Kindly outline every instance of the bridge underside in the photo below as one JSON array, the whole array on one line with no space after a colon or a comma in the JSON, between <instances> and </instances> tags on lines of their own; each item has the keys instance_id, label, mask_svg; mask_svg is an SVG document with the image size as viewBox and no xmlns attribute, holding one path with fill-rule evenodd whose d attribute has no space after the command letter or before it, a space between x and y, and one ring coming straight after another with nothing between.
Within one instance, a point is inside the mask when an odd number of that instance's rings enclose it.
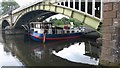
<instances>
[{"instance_id":1,"label":"bridge underside","mask_svg":"<svg viewBox=\"0 0 120 68\"><path fill-rule=\"evenodd\" d=\"M22 26L20 25L24 25L27 24L31 22L41 22L50 17L51 16L55 15L56 14L58 13L48 11L40 10L35 10L37 11L32 11L28 13L27 13L20 18L17 23L15 27L13 28L17 29L15 28L20 28L21 30Z\"/></svg>"}]
</instances>

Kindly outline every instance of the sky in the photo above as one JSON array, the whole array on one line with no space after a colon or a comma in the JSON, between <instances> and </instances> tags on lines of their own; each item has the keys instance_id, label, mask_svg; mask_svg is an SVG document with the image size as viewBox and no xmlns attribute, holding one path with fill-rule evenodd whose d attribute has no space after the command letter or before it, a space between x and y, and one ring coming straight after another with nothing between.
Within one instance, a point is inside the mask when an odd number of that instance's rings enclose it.
<instances>
[{"instance_id":1,"label":"sky","mask_svg":"<svg viewBox=\"0 0 120 68\"><path fill-rule=\"evenodd\" d=\"M40 1L42 0L14 0L21 6L22 6L33 2ZM3 1L1 0L0 0L1 3ZM11 3L11 0L7 0L10 1Z\"/></svg>"},{"instance_id":2,"label":"sky","mask_svg":"<svg viewBox=\"0 0 120 68\"><path fill-rule=\"evenodd\" d=\"M42 1L40 0L15 0L20 6L24 6L24 5L32 3L38 1Z\"/></svg>"}]
</instances>

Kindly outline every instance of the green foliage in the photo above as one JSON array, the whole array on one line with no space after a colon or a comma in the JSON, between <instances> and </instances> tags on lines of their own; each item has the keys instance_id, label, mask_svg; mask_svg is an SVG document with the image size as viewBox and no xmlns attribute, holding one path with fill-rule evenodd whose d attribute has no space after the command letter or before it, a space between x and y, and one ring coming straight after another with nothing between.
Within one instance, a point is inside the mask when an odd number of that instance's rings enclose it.
<instances>
[{"instance_id":1,"label":"green foliage","mask_svg":"<svg viewBox=\"0 0 120 68\"><path fill-rule=\"evenodd\" d=\"M75 27L78 27L82 25L83 24L79 21L75 20L74 23Z\"/></svg>"},{"instance_id":2,"label":"green foliage","mask_svg":"<svg viewBox=\"0 0 120 68\"><path fill-rule=\"evenodd\" d=\"M83 25L82 22L79 21L72 18L70 18L69 21L74 23L75 27L79 27L79 26Z\"/></svg>"},{"instance_id":3,"label":"green foliage","mask_svg":"<svg viewBox=\"0 0 120 68\"><path fill-rule=\"evenodd\" d=\"M13 0L5 0L1 2L1 10L2 14L11 13L9 12L19 7L19 5ZM9 2L8 3L8 1L9 1Z\"/></svg>"},{"instance_id":4,"label":"green foliage","mask_svg":"<svg viewBox=\"0 0 120 68\"><path fill-rule=\"evenodd\" d=\"M78 27L82 25L83 24L79 21L72 18L66 19L68 18L63 17L62 19L56 19L58 18L52 19L50 19L50 23L53 23L54 26L66 25L70 25L70 22L73 22L74 26L74 27Z\"/></svg>"},{"instance_id":5,"label":"green foliage","mask_svg":"<svg viewBox=\"0 0 120 68\"><path fill-rule=\"evenodd\" d=\"M70 20L64 17L61 19L64 23L64 25L70 24L71 23L67 20Z\"/></svg>"},{"instance_id":6,"label":"green foliage","mask_svg":"<svg viewBox=\"0 0 120 68\"><path fill-rule=\"evenodd\" d=\"M70 22L74 22L76 20L72 18L69 19Z\"/></svg>"},{"instance_id":7,"label":"green foliage","mask_svg":"<svg viewBox=\"0 0 120 68\"><path fill-rule=\"evenodd\" d=\"M54 21L54 25L64 25L64 22L61 20L59 19Z\"/></svg>"}]
</instances>

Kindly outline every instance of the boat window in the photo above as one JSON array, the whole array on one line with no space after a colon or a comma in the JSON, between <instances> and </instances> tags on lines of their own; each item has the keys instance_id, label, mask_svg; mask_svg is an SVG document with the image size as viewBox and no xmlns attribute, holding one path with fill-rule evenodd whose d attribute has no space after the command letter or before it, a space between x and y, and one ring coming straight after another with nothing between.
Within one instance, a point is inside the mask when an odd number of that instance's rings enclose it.
<instances>
[{"instance_id":1,"label":"boat window","mask_svg":"<svg viewBox=\"0 0 120 68\"><path fill-rule=\"evenodd\" d=\"M31 29L31 31L34 31L34 29Z\"/></svg>"},{"instance_id":2,"label":"boat window","mask_svg":"<svg viewBox=\"0 0 120 68\"><path fill-rule=\"evenodd\" d=\"M67 31L67 33L70 33L70 31Z\"/></svg>"},{"instance_id":3,"label":"boat window","mask_svg":"<svg viewBox=\"0 0 120 68\"><path fill-rule=\"evenodd\" d=\"M38 33L38 31L35 31L35 33Z\"/></svg>"},{"instance_id":4,"label":"boat window","mask_svg":"<svg viewBox=\"0 0 120 68\"><path fill-rule=\"evenodd\" d=\"M74 31L71 32L74 33Z\"/></svg>"},{"instance_id":5,"label":"boat window","mask_svg":"<svg viewBox=\"0 0 120 68\"><path fill-rule=\"evenodd\" d=\"M39 24L40 29L41 28L41 24Z\"/></svg>"},{"instance_id":6,"label":"boat window","mask_svg":"<svg viewBox=\"0 0 120 68\"><path fill-rule=\"evenodd\" d=\"M31 28L35 28L44 29L47 28L45 27L52 28L52 23L44 23L40 22L42 23L31 23Z\"/></svg>"},{"instance_id":7,"label":"boat window","mask_svg":"<svg viewBox=\"0 0 120 68\"><path fill-rule=\"evenodd\" d=\"M32 29L34 26L34 24L32 22L31 25Z\"/></svg>"}]
</instances>

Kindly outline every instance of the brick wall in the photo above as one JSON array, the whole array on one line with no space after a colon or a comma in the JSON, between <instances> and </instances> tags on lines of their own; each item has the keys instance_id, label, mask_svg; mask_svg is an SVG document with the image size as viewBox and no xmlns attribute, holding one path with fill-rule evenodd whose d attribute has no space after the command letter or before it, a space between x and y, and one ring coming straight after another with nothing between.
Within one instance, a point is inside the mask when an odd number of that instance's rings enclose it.
<instances>
[{"instance_id":1,"label":"brick wall","mask_svg":"<svg viewBox=\"0 0 120 68\"><path fill-rule=\"evenodd\" d=\"M117 63L118 63L118 54L116 54L116 52L118 48L118 41L119 43L118 36L119 36L118 31L119 23L120 19L119 21L120 15L120 8L119 10L120 3L116 2L112 3L112 2L108 3L104 3L103 8L103 23L102 27L103 25L102 31L103 35L102 40L103 38L102 43L102 47L100 59L100 64L105 65L113 65Z\"/></svg>"}]
</instances>

